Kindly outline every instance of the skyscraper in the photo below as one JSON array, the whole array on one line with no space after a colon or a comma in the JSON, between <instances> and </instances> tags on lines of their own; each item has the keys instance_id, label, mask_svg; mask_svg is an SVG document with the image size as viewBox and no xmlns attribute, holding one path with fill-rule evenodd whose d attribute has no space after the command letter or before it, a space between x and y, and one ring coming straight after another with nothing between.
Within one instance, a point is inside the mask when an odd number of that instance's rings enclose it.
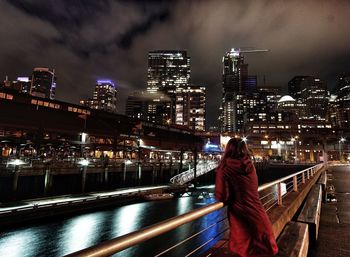
<instances>
[{"instance_id":1,"label":"skyscraper","mask_svg":"<svg viewBox=\"0 0 350 257\"><path fill-rule=\"evenodd\" d=\"M349 128L350 126L350 73L342 73L338 78L336 89L336 92L337 96L332 104L333 104L333 111L335 118L336 125L342 128Z\"/></svg>"},{"instance_id":2,"label":"skyscraper","mask_svg":"<svg viewBox=\"0 0 350 257\"><path fill-rule=\"evenodd\" d=\"M176 95L176 124L186 126L194 130L203 131L205 130L205 115L206 93L206 87L190 85L185 88L178 88Z\"/></svg>"},{"instance_id":3,"label":"skyscraper","mask_svg":"<svg viewBox=\"0 0 350 257\"><path fill-rule=\"evenodd\" d=\"M309 76L294 76L288 83L288 94L295 99L299 99L301 96L302 82L306 80Z\"/></svg>"},{"instance_id":4,"label":"skyscraper","mask_svg":"<svg viewBox=\"0 0 350 257\"><path fill-rule=\"evenodd\" d=\"M106 111L114 113L118 112L117 111L117 90L115 84L110 80L98 80L93 94L93 98L91 98L87 100L81 100L80 103L93 109L103 110Z\"/></svg>"},{"instance_id":5,"label":"skyscraper","mask_svg":"<svg viewBox=\"0 0 350 257\"><path fill-rule=\"evenodd\" d=\"M190 57L188 57L186 51L168 50L160 50L158 51L153 51L148 53L148 69L147 92L154 94L154 100L159 99L163 95L163 100L168 98L169 102L166 111L168 119L170 119L171 123L175 123L176 117L175 110L176 112L176 92L178 88L184 88L188 86L190 75Z\"/></svg>"},{"instance_id":6,"label":"skyscraper","mask_svg":"<svg viewBox=\"0 0 350 257\"><path fill-rule=\"evenodd\" d=\"M34 68L31 83L30 94L38 97L54 99L55 97L56 83L55 70L49 70L49 68Z\"/></svg>"},{"instance_id":7,"label":"skyscraper","mask_svg":"<svg viewBox=\"0 0 350 257\"><path fill-rule=\"evenodd\" d=\"M308 76L301 84L301 92L300 96L303 104L306 106L305 110L305 114L304 118L311 119L315 119L319 120L321 119L325 120L326 118L328 102L330 96L326 83L319 78L314 78L316 77Z\"/></svg>"},{"instance_id":8,"label":"skyscraper","mask_svg":"<svg viewBox=\"0 0 350 257\"><path fill-rule=\"evenodd\" d=\"M219 118L221 125L221 131L226 132L235 132L240 131L243 127L245 119L244 114L244 110L246 105L247 95L255 91L257 87L257 81L256 76L248 76L248 64L244 63L244 57L240 49L231 49L231 51L227 52L223 58L222 102L221 110L221 114Z\"/></svg>"}]
</instances>

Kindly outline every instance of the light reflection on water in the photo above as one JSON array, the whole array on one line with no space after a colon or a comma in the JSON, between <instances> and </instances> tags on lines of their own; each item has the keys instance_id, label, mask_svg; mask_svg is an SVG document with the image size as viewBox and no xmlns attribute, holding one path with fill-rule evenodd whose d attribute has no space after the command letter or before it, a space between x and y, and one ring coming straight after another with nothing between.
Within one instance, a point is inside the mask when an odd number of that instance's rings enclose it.
<instances>
[{"instance_id":1,"label":"light reflection on water","mask_svg":"<svg viewBox=\"0 0 350 257\"><path fill-rule=\"evenodd\" d=\"M175 216L182 214L206 204L213 202L215 200L206 198L200 199L193 197L185 197L177 199L139 203L83 214L53 220L39 224L34 224L14 229L9 229L0 233L0 256L13 257L54 256L61 256L131 232ZM214 219L217 219L220 214L214 213L197 222L184 225L174 231L165 234L152 240L146 244L142 244L124 251L113 256L131 257L140 256L153 256L161 251L203 228ZM183 249L179 249L176 255L183 251Z\"/></svg>"}]
</instances>

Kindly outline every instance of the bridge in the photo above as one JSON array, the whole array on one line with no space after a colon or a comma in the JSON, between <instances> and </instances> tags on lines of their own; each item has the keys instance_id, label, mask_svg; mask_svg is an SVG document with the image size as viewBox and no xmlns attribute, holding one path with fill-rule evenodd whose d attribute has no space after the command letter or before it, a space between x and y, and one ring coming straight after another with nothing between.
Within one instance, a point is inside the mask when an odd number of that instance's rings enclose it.
<instances>
[{"instance_id":1,"label":"bridge","mask_svg":"<svg viewBox=\"0 0 350 257\"><path fill-rule=\"evenodd\" d=\"M350 181L350 165L343 165L332 163L319 164L269 183L261 185L258 190L263 204L270 218L275 236L278 240L280 251L279 256L307 256L308 252L310 256L348 256L350 245L347 241L334 237L335 233L344 238L350 235L350 214L349 210L350 200L348 189ZM159 236L202 217L226 208L222 202L216 202L139 230L71 254L66 256L109 256ZM171 246L164 244L165 249L159 249L159 253L154 256L175 256L171 253L177 248L186 248L186 253L182 256L229 256L227 250L228 224L224 214L220 219L185 239ZM191 245L191 240L196 237L200 237L204 239L200 245ZM215 234L209 231L215 227Z\"/></svg>"}]
</instances>

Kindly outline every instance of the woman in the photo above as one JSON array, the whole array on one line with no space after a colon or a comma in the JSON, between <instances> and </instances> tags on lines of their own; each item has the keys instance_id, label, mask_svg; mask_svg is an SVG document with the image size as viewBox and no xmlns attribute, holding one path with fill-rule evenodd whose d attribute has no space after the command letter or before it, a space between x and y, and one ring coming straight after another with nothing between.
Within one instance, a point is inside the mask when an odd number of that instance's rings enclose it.
<instances>
[{"instance_id":1,"label":"woman","mask_svg":"<svg viewBox=\"0 0 350 257\"><path fill-rule=\"evenodd\" d=\"M248 257L269 257L277 255L278 249L269 219L263 206L259 198L258 189L258 181L255 168L250 158L248 148L243 140L232 138L227 144L224 155L218 168L217 167L215 194L216 199L223 202L227 205L230 228L229 248L232 252L233 256Z\"/></svg>"}]
</instances>

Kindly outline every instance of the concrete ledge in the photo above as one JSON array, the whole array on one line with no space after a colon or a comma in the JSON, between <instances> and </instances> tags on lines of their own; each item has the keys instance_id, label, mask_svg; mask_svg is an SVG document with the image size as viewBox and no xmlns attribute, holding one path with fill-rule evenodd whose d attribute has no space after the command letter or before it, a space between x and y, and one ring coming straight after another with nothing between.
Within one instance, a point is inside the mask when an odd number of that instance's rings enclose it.
<instances>
[{"instance_id":1,"label":"concrete ledge","mask_svg":"<svg viewBox=\"0 0 350 257\"><path fill-rule=\"evenodd\" d=\"M317 183L318 184L320 184L322 188L322 199L323 203L326 203L327 201L327 170L325 170L322 174Z\"/></svg>"},{"instance_id":2,"label":"concrete ledge","mask_svg":"<svg viewBox=\"0 0 350 257\"><path fill-rule=\"evenodd\" d=\"M315 184L311 190L299 215L297 219L297 221L302 222L309 224L309 229L310 241L314 242L315 241L317 240L318 236L318 232L320 220L321 213L322 195L321 185L319 184Z\"/></svg>"},{"instance_id":3,"label":"concrete ledge","mask_svg":"<svg viewBox=\"0 0 350 257\"><path fill-rule=\"evenodd\" d=\"M307 257L309 244L308 224L297 222L289 222L284 229L277 242L279 249L278 257Z\"/></svg>"}]
</instances>

